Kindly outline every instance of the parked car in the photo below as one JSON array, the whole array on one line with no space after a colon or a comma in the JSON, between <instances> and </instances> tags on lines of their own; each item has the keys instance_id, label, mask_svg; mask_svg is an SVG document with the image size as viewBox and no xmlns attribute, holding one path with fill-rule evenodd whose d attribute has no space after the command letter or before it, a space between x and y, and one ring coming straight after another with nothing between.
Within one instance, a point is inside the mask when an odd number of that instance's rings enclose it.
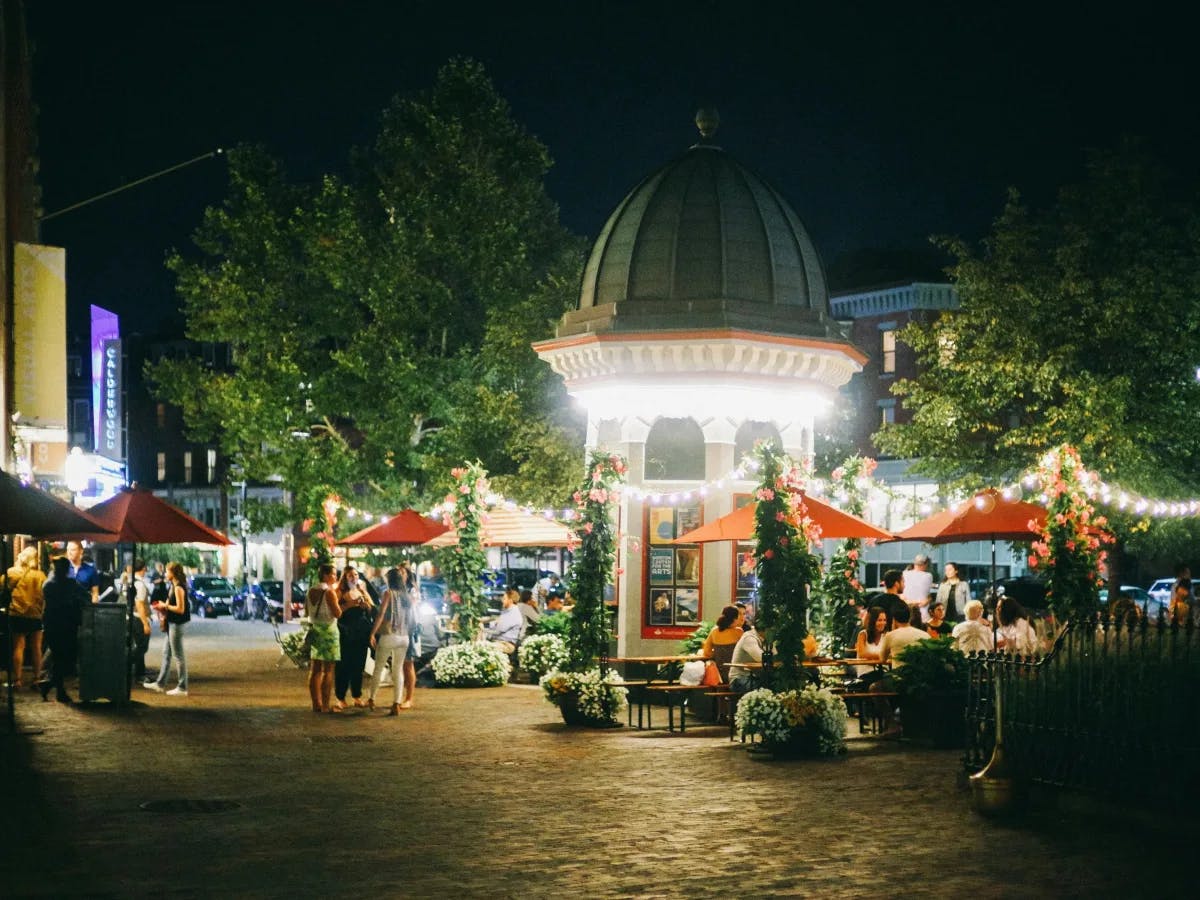
<instances>
[{"instance_id":1,"label":"parked car","mask_svg":"<svg viewBox=\"0 0 1200 900\"><path fill-rule=\"evenodd\" d=\"M1164 607L1169 605L1174 584L1178 580L1175 578L1160 578L1153 583L1146 591L1148 595L1161 603Z\"/></svg>"},{"instance_id":2,"label":"parked car","mask_svg":"<svg viewBox=\"0 0 1200 900\"><path fill-rule=\"evenodd\" d=\"M284 614L283 591L283 582L279 580L265 580L258 583L263 595L264 603L261 617L267 620L274 618L282 620ZM291 587L291 618L297 618L303 615L306 590L299 582L293 581Z\"/></svg>"},{"instance_id":3,"label":"parked car","mask_svg":"<svg viewBox=\"0 0 1200 900\"><path fill-rule=\"evenodd\" d=\"M1156 621L1161 615L1165 615L1170 600L1161 600L1153 596L1146 590L1136 586L1122 585L1119 594L1127 596L1134 601L1137 606L1150 621ZM1108 589L1100 589L1099 596L1101 605L1108 605Z\"/></svg>"},{"instance_id":4,"label":"parked car","mask_svg":"<svg viewBox=\"0 0 1200 900\"><path fill-rule=\"evenodd\" d=\"M212 575L195 575L191 582L191 593L193 613L202 618L230 614L237 589L229 579L222 576Z\"/></svg>"},{"instance_id":5,"label":"parked car","mask_svg":"<svg viewBox=\"0 0 1200 900\"><path fill-rule=\"evenodd\" d=\"M1033 612L1039 612L1048 608L1046 597L1047 589L1045 583L1038 577L1031 575L1022 575L1000 580L995 583L994 592L997 597L1008 596L1015 598L1026 610ZM985 605L991 608L994 604L988 601Z\"/></svg>"}]
</instances>

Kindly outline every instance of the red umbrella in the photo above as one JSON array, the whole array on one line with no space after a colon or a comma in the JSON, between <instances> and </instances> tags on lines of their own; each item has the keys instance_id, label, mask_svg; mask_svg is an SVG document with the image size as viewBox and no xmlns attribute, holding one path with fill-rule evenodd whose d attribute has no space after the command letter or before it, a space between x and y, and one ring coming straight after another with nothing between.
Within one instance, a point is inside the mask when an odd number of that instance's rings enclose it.
<instances>
[{"instance_id":1,"label":"red umbrella","mask_svg":"<svg viewBox=\"0 0 1200 900\"><path fill-rule=\"evenodd\" d=\"M895 540L917 540L932 544L939 544L981 540L1027 541L1036 538L1045 522L1046 512L1044 508L1027 502L1006 498L993 487L981 492L959 507L934 514L895 535Z\"/></svg>"},{"instance_id":2,"label":"red umbrella","mask_svg":"<svg viewBox=\"0 0 1200 900\"><path fill-rule=\"evenodd\" d=\"M809 518L820 527L824 538L869 538L885 540L893 538L891 533L814 497L805 494L804 502ZM675 539L672 543L701 543L726 540L751 541L755 535L755 516L758 502L752 502L731 513L714 520Z\"/></svg>"},{"instance_id":3,"label":"red umbrella","mask_svg":"<svg viewBox=\"0 0 1200 900\"><path fill-rule=\"evenodd\" d=\"M1029 541L1040 537L1040 530L1045 524L1046 510L1040 506L1019 500L1006 498L993 487L982 491L961 506L934 514L895 535L894 540L921 541L930 545L984 540L991 542L991 584L996 584L996 542L1001 540L1016 541Z\"/></svg>"},{"instance_id":4,"label":"red umbrella","mask_svg":"<svg viewBox=\"0 0 1200 900\"><path fill-rule=\"evenodd\" d=\"M86 539L107 543L163 544L170 543L195 543L229 545L235 543L222 534L207 526L156 496L151 491L134 486L123 488L116 496L89 509L89 513L109 534L84 535Z\"/></svg>"},{"instance_id":5,"label":"red umbrella","mask_svg":"<svg viewBox=\"0 0 1200 900\"><path fill-rule=\"evenodd\" d=\"M441 522L424 516L412 509L406 509L384 521L368 527L338 541L338 545L372 546L385 547L410 546L422 544L442 534L449 529Z\"/></svg>"},{"instance_id":6,"label":"red umbrella","mask_svg":"<svg viewBox=\"0 0 1200 900\"><path fill-rule=\"evenodd\" d=\"M105 532L105 526L87 513L37 488L24 486L8 473L0 472L0 534L22 534L40 537L51 535L77 536L75 534L96 535L97 540L112 540L114 536Z\"/></svg>"}]
</instances>

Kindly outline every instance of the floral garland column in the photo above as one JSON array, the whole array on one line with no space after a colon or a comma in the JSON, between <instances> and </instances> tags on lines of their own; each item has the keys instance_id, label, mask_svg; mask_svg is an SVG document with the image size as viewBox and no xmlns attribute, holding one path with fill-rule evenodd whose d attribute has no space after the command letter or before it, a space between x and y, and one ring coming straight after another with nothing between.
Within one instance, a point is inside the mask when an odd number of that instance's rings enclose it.
<instances>
[{"instance_id":1,"label":"floral garland column","mask_svg":"<svg viewBox=\"0 0 1200 900\"><path fill-rule=\"evenodd\" d=\"M589 457L587 475L573 497L579 512L580 524L576 531L580 542L571 571L571 590L575 601L568 636L569 668L576 672L588 671L600 658L604 675L609 637L609 624L604 603L605 588L613 581L616 558L616 534L613 512L617 505L627 466L619 455L593 450Z\"/></svg>"},{"instance_id":2,"label":"floral garland column","mask_svg":"<svg viewBox=\"0 0 1200 900\"><path fill-rule=\"evenodd\" d=\"M486 609L481 576L488 563L482 546L481 529L487 506L486 498L489 488L486 472L477 461L452 470L456 485L454 491L446 496L443 517L444 524L455 529L458 542L450 547L444 568L446 582L452 601L457 604L457 641L467 643L477 639L481 621Z\"/></svg>"},{"instance_id":3,"label":"floral garland column","mask_svg":"<svg viewBox=\"0 0 1200 900\"><path fill-rule=\"evenodd\" d=\"M853 646L858 626L858 616L865 594L858 576L859 560L863 541L858 538L847 538L837 546L814 597L813 610L813 625L817 636L819 651L824 655L839 659L847 648ZM873 485L872 474L876 467L876 460L857 456L848 457L831 475L831 485L836 495L842 500L845 511L860 517L865 513L868 494Z\"/></svg>"},{"instance_id":4,"label":"floral garland column","mask_svg":"<svg viewBox=\"0 0 1200 900\"><path fill-rule=\"evenodd\" d=\"M1047 594L1051 609L1060 623L1089 618L1099 609L1100 567L1104 564L1107 553L1103 547L1112 541L1112 535L1106 530L1107 518L1096 514L1088 495L1090 485L1098 481L1097 476L1085 469L1075 448L1065 444L1048 452L1041 460L1036 476L1047 501L1047 514L1040 541L1034 541L1028 561L1031 567L1046 572Z\"/></svg>"}]
</instances>

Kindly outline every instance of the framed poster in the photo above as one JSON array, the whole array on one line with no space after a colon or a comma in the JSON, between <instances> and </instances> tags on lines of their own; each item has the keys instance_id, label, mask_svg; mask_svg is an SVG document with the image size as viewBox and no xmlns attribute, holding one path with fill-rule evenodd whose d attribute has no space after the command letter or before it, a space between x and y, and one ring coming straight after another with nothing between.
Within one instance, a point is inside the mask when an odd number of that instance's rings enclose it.
<instances>
[{"instance_id":1,"label":"framed poster","mask_svg":"<svg viewBox=\"0 0 1200 900\"><path fill-rule=\"evenodd\" d=\"M674 601L674 590L651 590L651 599L649 621L651 625L673 625Z\"/></svg>"},{"instance_id":2,"label":"framed poster","mask_svg":"<svg viewBox=\"0 0 1200 900\"><path fill-rule=\"evenodd\" d=\"M675 622L681 624L699 622L699 588L676 589L674 600L674 608Z\"/></svg>"},{"instance_id":3,"label":"framed poster","mask_svg":"<svg viewBox=\"0 0 1200 900\"><path fill-rule=\"evenodd\" d=\"M693 506L682 506L677 508L676 513L676 537L681 536L699 527L700 525L700 508L697 504Z\"/></svg>"},{"instance_id":4,"label":"framed poster","mask_svg":"<svg viewBox=\"0 0 1200 900\"><path fill-rule=\"evenodd\" d=\"M674 508L667 506L665 507L651 507L649 514L649 544L667 544L676 537L675 527Z\"/></svg>"},{"instance_id":5,"label":"framed poster","mask_svg":"<svg viewBox=\"0 0 1200 900\"><path fill-rule=\"evenodd\" d=\"M677 584L686 585L697 585L699 581L700 555L700 548L695 546L686 546L675 548L675 580Z\"/></svg>"},{"instance_id":6,"label":"framed poster","mask_svg":"<svg viewBox=\"0 0 1200 900\"><path fill-rule=\"evenodd\" d=\"M649 551L649 581L652 586L661 585L669 586L673 585L675 578L674 550L670 548L652 547Z\"/></svg>"}]
</instances>

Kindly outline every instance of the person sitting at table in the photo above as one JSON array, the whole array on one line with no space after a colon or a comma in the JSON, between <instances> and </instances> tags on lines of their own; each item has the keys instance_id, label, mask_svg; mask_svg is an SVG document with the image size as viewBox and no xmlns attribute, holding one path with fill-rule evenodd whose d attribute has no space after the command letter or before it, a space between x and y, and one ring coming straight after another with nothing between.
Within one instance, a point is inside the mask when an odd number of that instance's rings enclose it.
<instances>
[{"instance_id":1,"label":"person sitting at table","mask_svg":"<svg viewBox=\"0 0 1200 900\"><path fill-rule=\"evenodd\" d=\"M913 627L910 623L912 612L906 603L894 610L892 629L884 635L880 645L880 662L892 662L894 669L903 666L903 660L896 657L908 646L922 640L928 640L930 636L928 632L922 629Z\"/></svg>"},{"instance_id":2,"label":"person sitting at table","mask_svg":"<svg viewBox=\"0 0 1200 900\"><path fill-rule=\"evenodd\" d=\"M961 653L982 652L992 652L994 646L991 626L983 618L984 606L980 600L971 600L966 603L965 610L966 620L954 626L951 633L955 641L955 646Z\"/></svg>"},{"instance_id":3,"label":"person sitting at table","mask_svg":"<svg viewBox=\"0 0 1200 900\"><path fill-rule=\"evenodd\" d=\"M522 615L524 622L524 631L529 632L532 626L535 626L541 618L541 613L538 608L537 601L531 589L522 589L520 593L520 603L518 608Z\"/></svg>"},{"instance_id":4,"label":"person sitting at table","mask_svg":"<svg viewBox=\"0 0 1200 900\"><path fill-rule=\"evenodd\" d=\"M757 629L746 628L734 648L728 673L730 689L740 694L746 693L760 686L757 671L741 664L750 663L761 664L763 655L762 632Z\"/></svg>"},{"instance_id":5,"label":"person sitting at table","mask_svg":"<svg viewBox=\"0 0 1200 900\"><path fill-rule=\"evenodd\" d=\"M998 625L996 639L997 649L1012 654L1027 656L1035 654L1038 650L1038 641L1036 633L1028 619L1027 613L1014 597L1002 596L997 606L996 613Z\"/></svg>"},{"instance_id":6,"label":"person sitting at table","mask_svg":"<svg viewBox=\"0 0 1200 900\"><path fill-rule=\"evenodd\" d=\"M519 593L513 588L507 588L502 596L503 609L499 617L487 628L486 635L487 639L497 644L507 656L514 653L523 633L525 620L519 608Z\"/></svg>"},{"instance_id":7,"label":"person sitting at table","mask_svg":"<svg viewBox=\"0 0 1200 900\"><path fill-rule=\"evenodd\" d=\"M873 606L868 609L863 629L859 631L856 637L855 656L860 659L878 660L880 656L880 648L882 640L888 629L888 615L882 607Z\"/></svg>"},{"instance_id":8,"label":"person sitting at table","mask_svg":"<svg viewBox=\"0 0 1200 900\"><path fill-rule=\"evenodd\" d=\"M546 608L543 615L549 616L558 614L564 612L564 604L563 597L557 594L548 596L546 603Z\"/></svg>"},{"instance_id":9,"label":"person sitting at table","mask_svg":"<svg viewBox=\"0 0 1200 900\"><path fill-rule=\"evenodd\" d=\"M708 634L701 649L701 655L708 659L713 660L719 668L722 682L727 682L729 669L736 646L743 635L743 614L736 606L725 606L720 614L714 627Z\"/></svg>"},{"instance_id":10,"label":"person sitting at table","mask_svg":"<svg viewBox=\"0 0 1200 900\"><path fill-rule=\"evenodd\" d=\"M945 605L939 601L932 604L929 609L929 620L925 623L925 627L931 637L943 637L952 634L953 626L945 620Z\"/></svg>"}]
</instances>

